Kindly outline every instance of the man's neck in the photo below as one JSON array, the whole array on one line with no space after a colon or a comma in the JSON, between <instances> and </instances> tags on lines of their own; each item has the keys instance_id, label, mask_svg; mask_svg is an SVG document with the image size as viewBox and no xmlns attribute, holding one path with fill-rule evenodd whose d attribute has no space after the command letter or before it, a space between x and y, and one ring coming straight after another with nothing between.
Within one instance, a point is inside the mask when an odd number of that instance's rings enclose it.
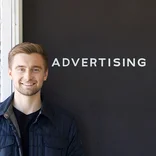
<instances>
[{"instance_id":1,"label":"man's neck","mask_svg":"<svg viewBox=\"0 0 156 156\"><path fill-rule=\"evenodd\" d=\"M39 92L36 94L32 96L27 96L23 95L16 91L15 90L13 102L13 106L20 111L27 115L32 113L40 109L41 107L41 103L40 92Z\"/></svg>"}]
</instances>

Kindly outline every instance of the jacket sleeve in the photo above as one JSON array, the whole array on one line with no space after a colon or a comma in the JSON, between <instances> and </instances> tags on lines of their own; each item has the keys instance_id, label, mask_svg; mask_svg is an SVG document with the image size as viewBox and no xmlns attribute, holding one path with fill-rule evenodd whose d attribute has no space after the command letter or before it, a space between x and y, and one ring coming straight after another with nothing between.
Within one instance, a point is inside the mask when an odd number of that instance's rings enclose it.
<instances>
[{"instance_id":1,"label":"jacket sleeve","mask_svg":"<svg viewBox=\"0 0 156 156\"><path fill-rule=\"evenodd\" d=\"M67 152L67 155L65 156L84 156L84 151L82 145L82 141L81 141L79 136L77 127L76 126L75 120L73 120L71 126L69 134L69 144Z\"/></svg>"}]
</instances>

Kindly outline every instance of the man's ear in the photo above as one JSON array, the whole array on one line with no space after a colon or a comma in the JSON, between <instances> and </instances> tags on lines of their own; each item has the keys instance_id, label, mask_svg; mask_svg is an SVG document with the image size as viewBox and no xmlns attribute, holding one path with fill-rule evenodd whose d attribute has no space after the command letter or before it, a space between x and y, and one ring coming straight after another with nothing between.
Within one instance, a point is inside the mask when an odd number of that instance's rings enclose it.
<instances>
[{"instance_id":1,"label":"man's ear","mask_svg":"<svg viewBox=\"0 0 156 156\"><path fill-rule=\"evenodd\" d=\"M46 81L48 76L48 68L45 72L44 79L44 81Z\"/></svg>"},{"instance_id":2,"label":"man's ear","mask_svg":"<svg viewBox=\"0 0 156 156\"><path fill-rule=\"evenodd\" d=\"M8 74L11 80L12 78L12 71L9 67L8 72Z\"/></svg>"}]
</instances>

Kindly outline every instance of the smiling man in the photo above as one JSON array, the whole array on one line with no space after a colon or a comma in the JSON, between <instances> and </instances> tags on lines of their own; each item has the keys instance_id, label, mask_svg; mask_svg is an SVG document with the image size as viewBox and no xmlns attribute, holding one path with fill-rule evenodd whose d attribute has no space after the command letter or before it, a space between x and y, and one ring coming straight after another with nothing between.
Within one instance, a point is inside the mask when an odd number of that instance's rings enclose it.
<instances>
[{"instance_id":1,"label":"smiling man","mask_svg":"<svg viewBox=\"0 0 156 156\"><path fill-rule=\"evenodd\" d=\"M43 83L47 78L48 74L48 60L46 55L44 51L40 45L32 43L25 42L15 46L9 53L8 60L9 68L8 73L13 82L14 86L14 93L3 102L0 105L0 156L84 156L81 142L79 138L75 122L72 117L65 112L55 107L51 107L52 103L47 103L41 95L41 90ZM48 108L46 107L48 104Z\"/></svg>"}]
</instances>

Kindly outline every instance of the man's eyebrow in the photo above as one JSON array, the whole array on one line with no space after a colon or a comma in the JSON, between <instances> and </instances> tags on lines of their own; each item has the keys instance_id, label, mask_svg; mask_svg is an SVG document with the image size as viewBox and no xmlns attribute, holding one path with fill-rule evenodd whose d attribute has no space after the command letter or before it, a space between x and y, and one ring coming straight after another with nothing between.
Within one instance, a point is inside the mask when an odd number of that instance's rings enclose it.
<instances>
[{"instance_id":1,"label":"man's eyebrow","mask_svg":"<svg viewBox=\"0 0 156 156\"><path fill-rule=\"evenodd\" d=\"M40 66L34 65L36 66L32 66L32 68L37 68L42 69L42 67Z\"/></svg>"},{"instance_id":2,"label":"man's eyebrow","mask_svg":"<svg viewBox=\"0 0 156 156\"><path fill-rule=\"evenodd\" d=\"M21 65L17 65L15 68L15 69L24 67L26 66Z\"/></svg>"},{"instance_id":3,"label":"man's eyebrow","mask_svg":"<svg viewBox=\"0 0 156 156\"><path fill-rule=\"evenodd\" d=\"M26 66L22 65L17 65L15 68L15 69L20 68L26 68ZM33 68L37 68L42 69L42 67L40 66L35 65L35 66L30 67Z\"/></svg>"}]
</instances>

